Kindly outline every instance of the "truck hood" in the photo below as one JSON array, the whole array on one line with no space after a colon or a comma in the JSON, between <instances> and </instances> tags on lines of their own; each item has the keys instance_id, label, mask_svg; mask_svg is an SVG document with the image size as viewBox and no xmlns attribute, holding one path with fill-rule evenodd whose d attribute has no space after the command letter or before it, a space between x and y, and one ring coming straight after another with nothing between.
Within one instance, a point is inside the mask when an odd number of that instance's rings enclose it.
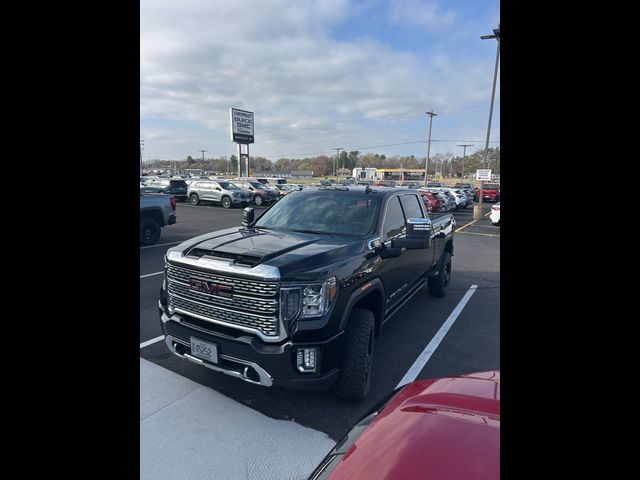
<instances>
[{"instance_id":1,"label":"truck hood","mask_svg":"<svg viewBox=\"0 0 640 480\"><path fill-rule=\"evenodd\" d=\"M366 245L365 240L319 234L304 233L281 230L270 230L251 228L235 227L199 236L170 249L169 252L180 252L183 257L195 258L206 257L218 260L228 260L230 264L247 266L251 269L265 264L279 269L281 277L290 280L313 280L323 272L315 270L319 264L324 271L330 266L363 251Z\"/></svg>"}]
</instances>

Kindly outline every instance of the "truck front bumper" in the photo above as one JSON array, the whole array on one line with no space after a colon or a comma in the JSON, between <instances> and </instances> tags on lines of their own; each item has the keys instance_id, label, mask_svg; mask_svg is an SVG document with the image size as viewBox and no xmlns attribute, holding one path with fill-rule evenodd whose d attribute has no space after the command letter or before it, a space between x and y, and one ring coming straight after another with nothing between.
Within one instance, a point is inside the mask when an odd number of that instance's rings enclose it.
<instances>
[{"instance_id":1,"label":"truck front bumper","mask_svg":"<svg viewBox=\"0 0 640 480\"><path fill-rule=\"evenodd\" d=\"M280 344L270 344L250 335L241 332L235 337L219 332L207 331L184 324L189 322L189 318L178 314L169 316L160 305L160 316L165 342L171 352L183 358L208 368L254 384L266 386L281 386L289 389L324 390L331 388L337 378L339 371L337 360L342 358L344 339L343 332L323 342L311 343L295 343L290 339ZM318 369L317 373L300 373L296 368L296 354L300 347L317 347L317 357ZM191 336L217 345L218 363L214 363L195 357L191 351Z\"/></svg>"}]
</instances>

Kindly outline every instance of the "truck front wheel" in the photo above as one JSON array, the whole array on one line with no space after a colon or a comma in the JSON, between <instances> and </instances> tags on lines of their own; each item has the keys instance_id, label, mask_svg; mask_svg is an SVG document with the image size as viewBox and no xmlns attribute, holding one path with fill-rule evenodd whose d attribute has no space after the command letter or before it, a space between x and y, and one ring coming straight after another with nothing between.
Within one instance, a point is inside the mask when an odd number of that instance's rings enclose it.
<instances>
[{"instance_id":1,"label":"truck front wheel","mask_svg":"<svg viewBox=\"0 0 640 480\"><path fill-rule=\"evenodd\" d=\"M348 400L357 401L364 399L369 392L372 365L374 341L374 329L375 323L373 313L369 310L355 308L351 313L345 333L346 341L343 363L336 382L333 388L333 392L337 397Z\"/></svg>"},{"instance_id":2,"label":"truck front wheel","mask_svg":"<svg viewBox=\"0 0 640 480\"><path fill-rule=\"evenodd\" d=\"M441 261L441 267L438 276L428 279L428 289L431 295L438 297L441 297L445 295L449 284L451 273L451 256L449 252L444 252Z\"/></svg>"}]
</instances>

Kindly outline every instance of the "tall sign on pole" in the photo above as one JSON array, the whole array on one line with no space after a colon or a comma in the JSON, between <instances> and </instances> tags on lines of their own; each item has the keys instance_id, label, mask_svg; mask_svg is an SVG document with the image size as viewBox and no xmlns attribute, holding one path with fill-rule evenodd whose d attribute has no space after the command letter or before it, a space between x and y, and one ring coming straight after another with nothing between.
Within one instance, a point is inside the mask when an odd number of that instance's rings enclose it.
<instances>
[{"instance_id":1,"label":"tall sign on pole","mask_svg":"<svg viewBox=\"0 0 640 480\"><path fill-rule=\"evenodd\" d=\"M242 178L242 162L244 158L246 165L245 172L248 177L249 171L249 144L254 143L254 114L251 112L234 108L230 108L230 125L231 141L238 144L238 176ZM246 153L242 153L242 145L246 145Z\"/></svg>"}]
</instances>

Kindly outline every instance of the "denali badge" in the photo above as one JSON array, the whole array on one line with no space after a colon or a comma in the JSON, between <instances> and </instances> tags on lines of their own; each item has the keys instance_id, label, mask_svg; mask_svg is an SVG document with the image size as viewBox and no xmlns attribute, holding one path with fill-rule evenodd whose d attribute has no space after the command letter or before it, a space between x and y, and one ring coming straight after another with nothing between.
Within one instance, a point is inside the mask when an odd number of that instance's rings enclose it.
<instances>
[{"instance_id":1,"label":"denali badge","mask_svg":"<svg viewBox=\"0 0 640 480\"><path fill-rule=\"evenodd\" d=\"M233 297L233 287L229 285L218 284L204 280L193 278L189 278L189 288L196 291L211 294L217 295L225 297Z\"/></svg>"}]
</instances>

